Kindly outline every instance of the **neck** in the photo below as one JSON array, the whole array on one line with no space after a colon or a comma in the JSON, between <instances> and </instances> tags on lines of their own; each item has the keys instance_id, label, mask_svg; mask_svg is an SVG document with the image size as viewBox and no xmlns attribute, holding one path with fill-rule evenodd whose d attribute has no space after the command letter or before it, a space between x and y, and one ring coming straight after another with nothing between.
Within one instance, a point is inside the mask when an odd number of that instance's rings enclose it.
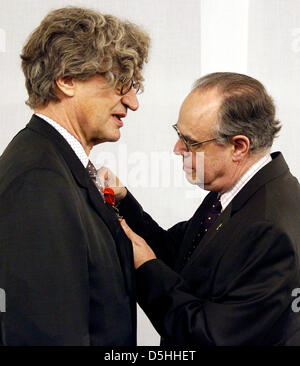
<instances>
[{"instance_id":1,"label":"neck","mask_svg":"<svg viewBox=\"0 0 300 366\"><path fill-rule=\"evenodd\" d=\"M93 146L87 142L87 140L79 124L75 113L73 108L66 108L63 102L50 102L47 106L34 109L34 113L39 113L44 115L50 118L63 127L80 142L84 149L87 155L89 155L91 150Z\"/></svg>"},{"instance_id":2,"label":"neck","mask_svg":"<svg viewBox=\"0 0 300 366\"><path fill-rule=\"evenodd\" d=\"M228 183L220 193L222 194L231 189L238 181L251 167L252 166L262 158L269 152L268 150L264 150L263 152L258 153L247 156L247 158L243 160L236 163L235 167Z\"/></svg>"}]
</instances>

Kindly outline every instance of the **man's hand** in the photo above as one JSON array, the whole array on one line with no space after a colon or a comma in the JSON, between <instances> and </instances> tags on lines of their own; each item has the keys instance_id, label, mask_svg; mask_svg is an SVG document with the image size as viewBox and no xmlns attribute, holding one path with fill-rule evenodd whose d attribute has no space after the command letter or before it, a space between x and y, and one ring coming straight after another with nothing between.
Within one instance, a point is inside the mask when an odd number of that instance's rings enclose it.
<instances>
[{"instance_id":1,"label":"man's hand","mask_svg":"<svg viewBox=\"0 0 300 366\"><path fill-rule=\"evenodd\" d=\"M116 202L118 202L124 198L126 198L125 197L127 193L127 189L126 188L119 179L111 170L106 167L101 167L97 172L98 177L101 183L102 187L109 187L113 189L114 191Z\"/></svg>"},{"instance_id":2,"label":"man's hand","mask_svg":"<svg viewBox=\"0 0 300 366\"><path fill-rule=\"evenodd\" d=\"M143 238L138 235L129 227L124 219L120 221L120 223L124 231L127 236L131 241L133 246L134 259L134 263L135 269L138 269L141 265L150 260L156 258L155 254L150 247Z\"/></svg>"}]
</instances>

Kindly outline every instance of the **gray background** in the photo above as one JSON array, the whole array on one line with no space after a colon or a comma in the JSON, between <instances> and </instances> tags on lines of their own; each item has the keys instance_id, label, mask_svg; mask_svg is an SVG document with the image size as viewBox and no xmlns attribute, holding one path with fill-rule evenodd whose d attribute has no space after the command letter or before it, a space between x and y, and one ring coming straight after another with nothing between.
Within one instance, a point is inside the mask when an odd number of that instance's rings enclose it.
<instances>
[{"instance_id":1,"label":"gray background","mask_svg":"<svg viewBox=\"0 0 300 366\"><path fill-rule=\"evenodd\" d=\"M136 156L142 161L136 169L150 176L155 174L151 168L152 152L163 152L171 157L176 138L170 126L176 122L180 104L189 91L194 80L206 73L216 71L234 71L249 74L263 82L275 100L279 119L284 123L280 136L275 142L272 151L281 150L295 176L300 177L299 152L299 127L298 118L300 106L299 100L300 70L300 0L88 0L84 1L50 0L0 0L0 154L12 138L28 121L32 113L24 103L26 94L19 56L23 45L30 32L37 26L49 10L68 5L77 5L89 7L133 21L141 25L150 33L152 40L150 59L145 71L145 92L140 97L140 107L137 112L128 114L122 132L122 138L118 143L98 145L90 155L97 166L101 165L105 154L109 153L116 159L113 167L148 212L165 228L177 222L190 217L206 193L186 184L175 185L173 178L166 184L159 180L156 187L142 180L134 185L134 175L129 178L124 169L124 159L128 157L128 165L134 166ZM140 308L138 314L138 345L159 345L159 337ZM178 157L174 162L174 177L182 178L181 162Z\"/></svg>"}]
</instances>

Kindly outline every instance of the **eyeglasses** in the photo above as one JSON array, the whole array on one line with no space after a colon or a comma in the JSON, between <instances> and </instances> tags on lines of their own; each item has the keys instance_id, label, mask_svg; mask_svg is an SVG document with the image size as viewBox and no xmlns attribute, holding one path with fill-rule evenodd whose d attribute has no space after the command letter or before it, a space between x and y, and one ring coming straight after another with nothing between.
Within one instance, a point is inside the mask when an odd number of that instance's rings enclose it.
<instances>
[{"instance_id":1,"label":"eyeglasses","mask_svg":"<svg viewBox=\"0 0 300 366\"><path fill-rule=\"evenodd\" d=\"M177 124L172 125L172 126L175 130L177 133L178 137L182 140L185 145L187 151L190 151L191 147L199 146L205 143L216 140L216 138L211 139L200 142L196 142L192 143L188 142L186 138L181 134L177 126Z\"/></svg>"},{"instance_id":2,"label":"eyeglasses","mask_svg":"<svg viewBox=\"0 0 300 366\"><path fill-rule=\"evenodd\" d=\"M137 94L140 88L140 83L131 78L128 78L124 76L120 76L116 74L114 74L116 81L117 79L116 85L116 89L119 91L121 95L124 95L128 93L132 88L134 89L136 94Z\"/></svg>"}]
</instances>

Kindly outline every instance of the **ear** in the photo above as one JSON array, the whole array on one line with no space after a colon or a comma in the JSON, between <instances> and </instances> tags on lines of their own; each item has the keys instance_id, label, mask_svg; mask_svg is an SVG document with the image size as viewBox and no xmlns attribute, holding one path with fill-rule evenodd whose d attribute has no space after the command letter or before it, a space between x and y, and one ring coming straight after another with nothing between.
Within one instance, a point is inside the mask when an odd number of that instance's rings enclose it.
<instances>
[{"instance_id":1,"label":"ear","mask_svg":"<svg viewBox=\"0 0 300 366\"><path fill-rule=\"evenodd\" d=\"M250 141L247 136L241 135L236 135L231 139L231 143L233 147L233 149L232 158L234 162L238 162L243 160L245 158L249 151L250 145Z\"/></svg>"},{"instance_id":2,"label":"ear","mask_svg":"<svg viewBox=\"0 0 300 366\"><path fill-rule=\"evenodd\" d=\"M61 77L56 80L56 84L60 92L69 97L73 97L75 93L75 86L74 79L71 77Z\"/></svg>"}]
</instances>

